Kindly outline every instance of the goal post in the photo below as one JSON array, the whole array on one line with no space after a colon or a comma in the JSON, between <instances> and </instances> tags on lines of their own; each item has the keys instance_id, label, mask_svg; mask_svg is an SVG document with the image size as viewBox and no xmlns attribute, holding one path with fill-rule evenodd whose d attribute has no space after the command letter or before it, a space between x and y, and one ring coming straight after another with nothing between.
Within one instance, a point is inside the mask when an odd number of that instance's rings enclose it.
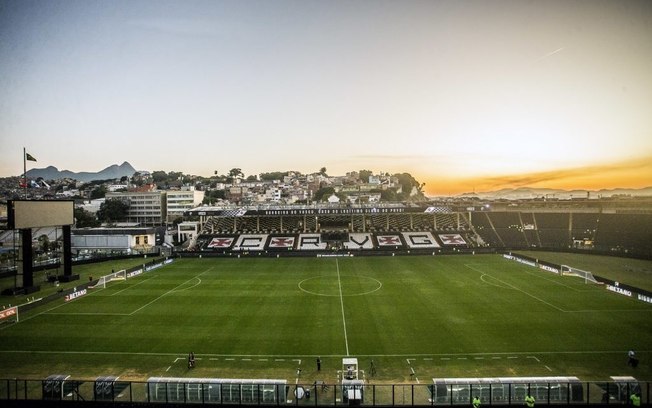
<instances>
[{"instance_id":1,"label":"goal post","mask_svg":"<svg viewBox=\"0 0 652 408\"><path fill-rule=\"evenodd\" d=\"M566 265L561 265L561 271L562 275L569 276L577 276L583 278L585 281L585 283L590 283L588 282L599 284L600 282L596 280L592 273L588 271L586 271Z\"/></svg>"},{"instance_id":2,"label":"goal post","mask_svg":"<svg viewBox=\"0 0 652 408\"><path fill-rule=\"evenodd\" d=\"M127 270L123 269L116 272L114 272L108 275L103 276L99 279L95 285L91 286L91 288L96 288L100 287L102 288L106 288L106 283L113 281L120 280L126 280L126 271Z\"/></svg>"}]
</instances>

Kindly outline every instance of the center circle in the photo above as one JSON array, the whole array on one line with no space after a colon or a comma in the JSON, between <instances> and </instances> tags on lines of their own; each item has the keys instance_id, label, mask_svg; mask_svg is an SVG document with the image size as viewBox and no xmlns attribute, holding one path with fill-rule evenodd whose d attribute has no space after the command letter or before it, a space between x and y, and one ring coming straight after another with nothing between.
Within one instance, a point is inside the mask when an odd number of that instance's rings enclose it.
<instances>
[{"instance_id":1,"label":"center circle","mask_svg":"<svg viewBox=\"0 0 652 408\"><path fill-rule=\"evenodd\" d=\"M299 289L307 293L319 296L331 296L335 297L344 296L359 296L369 294L379 290L382 286L381 282L374 278L363 276L357 276L341 275L339 278L331 276L318 276L305 279L298 283Z\"/></svg>"}]
</instances>

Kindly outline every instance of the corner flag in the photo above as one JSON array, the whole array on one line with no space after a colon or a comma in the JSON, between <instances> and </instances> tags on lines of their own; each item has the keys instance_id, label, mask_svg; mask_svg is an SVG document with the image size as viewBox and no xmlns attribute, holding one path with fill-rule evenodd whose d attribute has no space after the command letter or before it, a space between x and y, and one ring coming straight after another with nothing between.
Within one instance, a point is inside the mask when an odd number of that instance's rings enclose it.
<instances>
[{"instance_id":1,"label":"corner flag","mask_svg":"<svg viewBox=\"0 0 652 408\"><path fill-rule=\"evenodd\" d=\"M28 161L36 161L34 162L38 161L31 155L29 153L25 153L25 159Z\"/></svg>"}]
</instances>

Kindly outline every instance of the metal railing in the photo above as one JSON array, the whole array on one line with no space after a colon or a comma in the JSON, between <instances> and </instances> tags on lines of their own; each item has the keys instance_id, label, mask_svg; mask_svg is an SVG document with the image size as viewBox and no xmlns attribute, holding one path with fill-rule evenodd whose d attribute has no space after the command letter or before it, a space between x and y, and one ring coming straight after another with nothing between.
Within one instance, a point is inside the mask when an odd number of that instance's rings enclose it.
<instances>
[{"instance_id":1,"label":"metal railing","mask_svg":"<svg viewBox=\"0 0 652 408\"><path fill-rule=\"evenodd\" d=\"M189 382L181 378L176 382L159 383L132 381L122 381L114 377L103 377L93 380L80 380L48 377L42 380L10 379L0 379L0 400L19 401L47 400L52 401L102 402L130 403L239 405L290 406L343 406L350 405L373 406L470 406L474 397L480 398L483 407L513 405L524 406L527 394L534 396L537 404L550 405L631 405L631 395L637 394L643 406L650 404L651 381L618 382L609 381L554 383L532 383L468 384L460 383L444 385L440 384L365 384L352 387L341 384L331 384L318 381L307 384L276 384L272 386L266 383L233 383L208 379Z\"/></svg>"}]
</instances>

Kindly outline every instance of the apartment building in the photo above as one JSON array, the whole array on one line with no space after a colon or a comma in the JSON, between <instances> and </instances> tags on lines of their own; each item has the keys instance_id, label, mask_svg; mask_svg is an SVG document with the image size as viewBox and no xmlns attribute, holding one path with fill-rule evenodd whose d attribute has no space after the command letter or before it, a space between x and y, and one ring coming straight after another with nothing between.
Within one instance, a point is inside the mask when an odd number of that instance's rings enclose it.
<instances>
[{"instance_id":1,"label":"apartment building","mask_svg":"<svg viewBox=\"0 0 652 408\"><path fill-rule=\"evenodd\" d=\"M183 216L184 211L198 207L202 202L204 195L204 191L197 191L191 187L186 189L177 191L161 191L157 190L151 191L113 192L107 192L106 199L119 199L127 203L129 207L127 221L143 226L155 226L164 224L177 217Z\"/></svg>"},{"instance_id":2,"label":"apartment building","mask_svg":"<svg viewBox=\"0 0 652 408\"><path fill-rule=\"evenodd\" d=\"M185 187L178 191L165 191L167 207L167 220L170 221L174 219L183 217L184 211L200 206L204 198L205 191L196 191L194 187Z\"/></svg>"},{"instance_id":3,"label":"apartment building","mask_svg":"<svg viewBox=\"0 0 652 408\"><path fill-rule=\"evenodd\" d=\"M119 199L123 201L129 206L127 222L137 223L142 226L153 226L160 225L165 223L167 211L166 206L166 199L164 191L151 191L147 192L107 192L105 196L107 200L112 199Z\"/></svg>"}]
</instances>

